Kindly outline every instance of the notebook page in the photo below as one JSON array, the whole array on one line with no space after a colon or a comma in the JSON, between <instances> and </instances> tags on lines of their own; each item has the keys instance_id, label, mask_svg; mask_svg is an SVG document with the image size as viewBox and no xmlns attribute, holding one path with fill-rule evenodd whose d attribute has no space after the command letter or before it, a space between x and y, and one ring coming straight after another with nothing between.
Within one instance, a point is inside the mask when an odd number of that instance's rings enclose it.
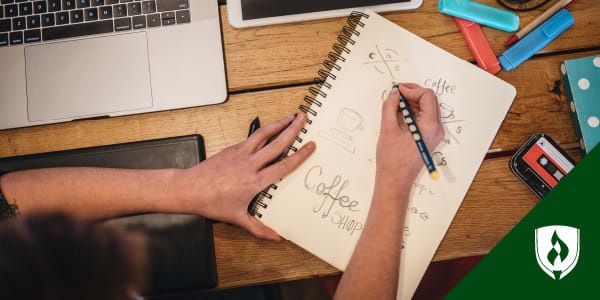
<instances>
[{"instance_id":1,"label":"notebook page","mask_svg":"<svg viewBox=\"0 0 600 300\"><path fill-rule=\"evenodd\" d=\"M424 167L412 188L404 235L400 275L398 299L410 299L461 203L489 147L516 94L514 87L416 36L372 12L367 12L370 17L362 20L364 28L357 27L360 37L354 36L355 44L348 46L352 53L344 55L346 62L337 61L342 70L332 72L336 79L328 79L332 89L322 88L327 95L316 99L324 104L319 108L312 106L319 114L301 137L304 141L314 140L317 144L316 152L298 169L281 182L261 220L282 235L341 270L345 269L365 222L373 192L375 168L375 152L378 135L382 104L392 86L392 82L413 82L432 89L437 94L446 134L445 139L436 149L430 150L441 178L437 180L430 179Z\"/></svg>"}]
</instances>

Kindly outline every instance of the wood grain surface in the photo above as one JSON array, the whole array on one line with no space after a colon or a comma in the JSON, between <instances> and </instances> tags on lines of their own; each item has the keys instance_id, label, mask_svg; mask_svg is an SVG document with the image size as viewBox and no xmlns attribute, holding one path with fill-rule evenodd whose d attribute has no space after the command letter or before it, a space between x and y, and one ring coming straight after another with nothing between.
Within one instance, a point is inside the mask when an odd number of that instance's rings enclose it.
<instances>
[{"instance_id":1,"label":"wood grain surface","mask_svg":"<svg viewBox=\"0 0 600 300\"><path fill-rule=\"evenodd\" d=\"M233 29L228 22L226 5L221 8L228 81L230 90L235 91L269 87L275 85L285 85L305 83L312 81L340 31L345 24L345 18L340 18L301 23L242 29ZM382 14L387 18L399 25L457 56L470 61L475 61L452 17L439 13L437 7L437 1L425 0L423 6L417 10ZM574 26L542 50L541 53L550 53L591 48L600 46L600 17L600 6L597 1L577 1L569 10L574 16L576 21ZM513 34L489 28L483 29L497 56L505 50L504 44ZM520 14L522 24L527 24L543 11L544 9ZM479 0L483 3L498 6L496 0Z\"/></svg>"},{"instance_id":2,"label":"wood grain surface","mask_svg":"<svg viewBox=\"0 0 600 300\"><path fill-rule=\"evenodd\" d=\"M265 124L295 112L345 22L344 18L234 30L228 23L226 5L220 5L229 95L224 104L96 120L89 120L0 131L0 157L22 155L200 133L204 136L208 156L245 139L251 120L258 115ZM538 203L537 199L508 169L509 155L533 133L544 132L568 149L577 159L576 137L558 67L561 61L600 53L600 1L577 1L570 9L576 20L575 25L535 56L514 71L498 73L498 77L517 87L517 97L490 148L500 152L499 157L485 159L461 207L434 258L440 260L486 253ZM289 242L276 243L256 239L243 230L227 224L218 223L213 226L220 288L227 288L337 274L337 270ZM461 58L472 61L472 56L452 18L437 12L437 1L425 0L423 7L415 11L384 14L387 18ZM511 34L487 28L483 29L497 55L506 49L502 46ZM544 9L520 14L522 24L527 24ZM496 0L478 0L496 7Z\"/></svg>"}]
</instances>

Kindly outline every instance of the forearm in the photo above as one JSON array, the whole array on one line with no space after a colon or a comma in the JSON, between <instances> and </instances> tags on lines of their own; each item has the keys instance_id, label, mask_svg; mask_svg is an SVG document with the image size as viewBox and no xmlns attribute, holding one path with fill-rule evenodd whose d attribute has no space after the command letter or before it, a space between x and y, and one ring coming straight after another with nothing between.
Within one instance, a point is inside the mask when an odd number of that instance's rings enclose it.
<instances>
[{"instance_id":1,"label":"forearm","mask_svg":"<svg viewBox=\"0 0 600 300\"><path fill-rule=\"evenodd\" d=\"M397 287L399 270L399 263L405 218L412 181L407 177L404 183L394 182L390 179L382 178L377 178L373 200L366 224L350 262L342 278L335 295L335 299L395 299Z\"/></svg>"},{"instance_id":2,"label":"forearm","mask_svg":"<svg viewBox=\"0 0 600 300\"><path fill-rule=\"evenodd\" d=\"M177 194L176 186L178 170L136 170L97 168L54 168L23 171L6 174L0 178L0 186L9 204L16 205L22 215L55 211L60 211L83 219L99 219L141 212L177 211L178 207L174 201Z\"/></svg>"}]
</instances>

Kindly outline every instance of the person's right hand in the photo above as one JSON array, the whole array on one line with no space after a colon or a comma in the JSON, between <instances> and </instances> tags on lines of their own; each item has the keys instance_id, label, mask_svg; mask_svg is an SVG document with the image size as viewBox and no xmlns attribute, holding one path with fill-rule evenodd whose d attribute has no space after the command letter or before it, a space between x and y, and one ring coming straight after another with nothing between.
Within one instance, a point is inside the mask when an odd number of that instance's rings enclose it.
<instances>
[{"instance_id":1,"label":"person's right hand","mask_svg":"<svg viewBox=\"0 0 600 300\"><path fill-rule=\"evenodd\" d=\"M413 183L420 170L425 166L415 142L399 110L400 95L395 88L389 93L387 100L383 103L380 135L377 147L377 176L388 182L397 184L406 183ZM407 101L411 114L418 126L427 147L431 152L440 143L444 136L444 131L441 119L439 106L437 98L431 89L427 89L412 83L399 84L400 91Z\"/></svg>"}]
</instances>

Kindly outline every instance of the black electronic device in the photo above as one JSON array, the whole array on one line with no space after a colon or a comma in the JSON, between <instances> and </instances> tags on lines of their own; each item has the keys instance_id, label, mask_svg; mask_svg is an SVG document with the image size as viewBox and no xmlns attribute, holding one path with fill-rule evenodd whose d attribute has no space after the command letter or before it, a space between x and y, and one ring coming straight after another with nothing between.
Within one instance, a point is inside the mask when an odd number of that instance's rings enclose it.
<instances>
[{"instance_id":1,"label":"black electronic device","mask_svg":"<svg viewBox=\"0 0 600 300\"><path fill-rule=\"evenodd\" d=\"M325 1L317 0L291 1L271 0L227 0L228 14L228 20L233 27L238 28L312 20L344 16L348 16L352 11L367 9L376 12L381 12L416 9L422 5L423 0L329 0Z\"/></svg>"},{"instance_id":2,"label":"black electronic device","mask_svg":"<svg viewBox=\"0 0 600 300\"><path fill-rule=\"evenodd\" d=\"M540 199L553 189L563 177L574 168L575 164L574 160L551 138L544 134L538 133L531 136L517 151L511 158L509 163L511 171Z\"/></svg>"}]
</instances>

